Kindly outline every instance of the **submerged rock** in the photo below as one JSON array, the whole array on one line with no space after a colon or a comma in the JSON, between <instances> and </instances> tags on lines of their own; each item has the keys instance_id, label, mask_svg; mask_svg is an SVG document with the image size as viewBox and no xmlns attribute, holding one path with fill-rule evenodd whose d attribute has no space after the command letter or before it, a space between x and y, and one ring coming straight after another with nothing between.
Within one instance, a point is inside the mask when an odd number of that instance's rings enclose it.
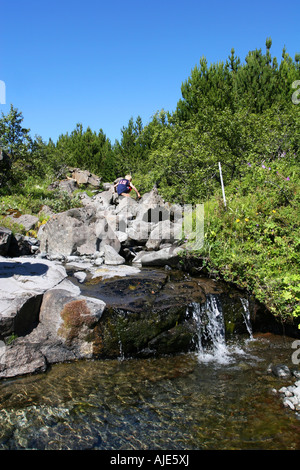
<instances>
[{"instance_id":1,"label":"submerged rock","mask_svg":"<svg viewBox=\"0 0 300 470\"><path fill-rule=\"evenodd\" d=\"M285 378L290 378L292 374L288 366L283 364L278 364L280 365L272 365L271 368L272 373L277 377L287 379Z\"/></svg>"}]
</instances>

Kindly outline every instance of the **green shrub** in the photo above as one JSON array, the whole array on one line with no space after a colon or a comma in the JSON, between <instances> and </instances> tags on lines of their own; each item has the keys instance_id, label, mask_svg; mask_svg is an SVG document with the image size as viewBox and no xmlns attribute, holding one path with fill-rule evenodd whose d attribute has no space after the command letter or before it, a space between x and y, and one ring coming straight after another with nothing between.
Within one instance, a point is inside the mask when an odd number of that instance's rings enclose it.
<instances>
[{"instance_id":1,"label":"green shrub","mask_svg":"<svg viewBox=\"0 0 300 470\"><path fill-rule=\"evenodd\" d=\"M284 319L295 317L300 321L300 289L299 258L300 236L299 195L300 184L295 160L291 157L284 162L276 162L267 167L247 167L243 179L234 182L226 188L227 208L225 209L220 193L211 198L205 205L205 242L198 255L206 259L210 270L227 281L233 282L252 293L274 313Z\"/></svg>"}]
</instances>

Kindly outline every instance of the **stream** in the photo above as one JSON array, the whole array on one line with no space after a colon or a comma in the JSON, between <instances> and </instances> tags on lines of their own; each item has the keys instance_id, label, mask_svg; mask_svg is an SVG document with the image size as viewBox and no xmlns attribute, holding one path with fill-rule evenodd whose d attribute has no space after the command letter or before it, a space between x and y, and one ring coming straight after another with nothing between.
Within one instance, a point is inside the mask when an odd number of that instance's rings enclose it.
<instances>
[{"instance_id":1,"label":"stream","mask_svg":"<svg viewBox=\"0 0 300 470\"><path fill-rule=\"evenodd\" d=\"M169 356L137 359L120 357L116 359L80 361L54 365L45 373L0 381L0 450L161 450L300 450L300 420L296 413L284 407L279 395L274 392L292 381L273 376L268 370L270 364L285 364L292 369L297 367L292 364L292 338L268 333L252 333L247 312L247 304L243 301L247 334L232 337L225 341L223 312L216 296L207 296L205 329L201 322L203 305L191 302L192 314L198 326L198 345L195 351Z\"/></svg>"}]
</instances>

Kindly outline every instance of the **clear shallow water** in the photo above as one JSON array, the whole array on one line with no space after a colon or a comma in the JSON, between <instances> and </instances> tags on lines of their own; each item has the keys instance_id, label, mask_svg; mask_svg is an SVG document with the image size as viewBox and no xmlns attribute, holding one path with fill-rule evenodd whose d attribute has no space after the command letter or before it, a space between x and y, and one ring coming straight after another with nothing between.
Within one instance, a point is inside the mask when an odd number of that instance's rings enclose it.
<instances>
[{"instance_id":1,"label":"clear shallow water","mask_svg":"<svg viewBox=\"0 0 300 470\"><path fill-rule=\"evenodd\" d=\"M59 450L70 449L129 450L201 450L245 449L284 450L300 449L300 422L292 411L283 408L280 398L272 393L273 388L278 389L288 382L270 375L267 371L269 363L284 363L293 368L291 361L291 339L269 335L261 335L257 338L232 345L213 353L187 354L156 359L89 361L55 365L47 373L0 382L0 449L40 449Z\"/></svg>"}]
</instances>

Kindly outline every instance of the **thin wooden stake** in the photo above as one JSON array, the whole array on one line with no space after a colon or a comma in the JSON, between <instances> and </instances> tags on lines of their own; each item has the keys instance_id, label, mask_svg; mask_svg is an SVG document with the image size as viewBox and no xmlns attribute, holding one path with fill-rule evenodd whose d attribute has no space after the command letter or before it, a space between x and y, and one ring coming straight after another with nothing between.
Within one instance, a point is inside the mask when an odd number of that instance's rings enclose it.
<instances>
[{"instance_id":1,"label":"thin wooden stake","mask_svg":"<svg viewBox=\"0 0 300 470\"><path fill-rule=\"evenodd\" d=\"M219 169L221 182L222 190L223 197L224 203L225 209L226 207L226 203L225 192L224 187L222 173L221 164L219 161Z\"/></svg>"}]
</instances>

